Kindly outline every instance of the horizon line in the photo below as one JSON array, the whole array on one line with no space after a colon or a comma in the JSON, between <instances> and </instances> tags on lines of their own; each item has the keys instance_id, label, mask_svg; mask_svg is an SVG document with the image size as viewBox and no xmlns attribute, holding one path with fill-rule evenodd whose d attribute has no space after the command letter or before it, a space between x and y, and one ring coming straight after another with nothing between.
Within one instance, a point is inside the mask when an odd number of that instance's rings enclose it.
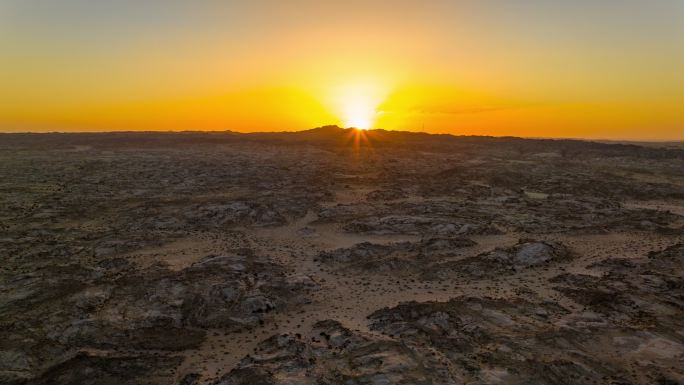
<instances>
[{"instance_id":1,"label":"horizon line","mask_svg":"<svg viewBox=\"0 0 684 385\"><path fill-rule=\"evenodd\" d=\"M157 130L153 129L137 130L110 130L61 131L57 130L53 131L0 131L0 135L22 135L33 134L38 135L61 134L110 134L119 133L140 134L163 133L167 134L182 133L200 133L204 134L219 133L225 133L245 135L260 134L276 134L299 133L329 127L334 127L343 130L348 130L355 129L370 132L377 131L416 134L434 135L432 136L443 135L454 137L479 137L502 138L513 138L539 140L571 140L588 141L611 142L636 142L659 143L677 143L684 142L684 137L676 139L659 139L653 138L649 139L633 138L612 138L590 137L556 137L503 135L471 134L437 133L422 131L398 130L390 130L381 128L363 129L359 129L355 127L343 127L334 124L296 130L268 131L236 131L228 129L224 130Z\"/></svg>"}]
</instances>

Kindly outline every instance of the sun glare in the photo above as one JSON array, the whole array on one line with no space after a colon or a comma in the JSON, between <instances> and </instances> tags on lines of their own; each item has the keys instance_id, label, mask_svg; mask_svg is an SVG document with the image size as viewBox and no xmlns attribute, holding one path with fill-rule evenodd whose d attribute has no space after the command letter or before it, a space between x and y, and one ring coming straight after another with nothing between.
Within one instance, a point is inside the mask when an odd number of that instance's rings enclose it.
<instances>
[{"instance_id":1,"label":"sun glare","mask_svg":"<svg viewBox=\"0 0 684 385\"><path fill-rule=\"evenodd\" d=\"M352 127L365 130L370 129L374 122L375 110L362 101L351 101L344 112L344 127Z\"/></svg>"},{"instance_id":2,"label":"sun glare","mask_svg":"<svg viewBox=\"0 0 684 385\"><path fill-rule=\"evenodd\" d=\"M339 88L335 91L336 109L344 126L365 130L372 129L378 114L377 108L383 102L384 94L382 88L369 82L365 83L351 84Z\"/></svg>"}]
</instances>

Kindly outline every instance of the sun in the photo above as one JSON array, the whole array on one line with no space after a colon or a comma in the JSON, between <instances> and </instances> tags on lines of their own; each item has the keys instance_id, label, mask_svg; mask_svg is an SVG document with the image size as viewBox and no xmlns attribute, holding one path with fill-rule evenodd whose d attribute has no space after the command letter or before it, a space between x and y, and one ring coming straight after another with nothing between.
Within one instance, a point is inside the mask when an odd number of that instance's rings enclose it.
<instances>
[{"instance_id":1,"label":"sun","mask_svg":"<svg viewBox=\"0 0 684 385\"><path fill-rule=\"evenodd\" d=\"M344 127L351 127L363 130L367 130L373 128L378 114L378 106L383 102L384 96L383 88L372 82L359 82L341 86L335 90L335 107Z\"/></svg>"},{"instance_id":2,"label":"sun","mask_svg":"<svg viewBox=\"0 0 684 385\"><path fill-rule=\"evenodd\" d=\"M365 130L372 128L375 118L376 113L375 108L371 107L365 100L360 100L350 100L344 112L344 126Z\"/></svg>"}]
</instances>

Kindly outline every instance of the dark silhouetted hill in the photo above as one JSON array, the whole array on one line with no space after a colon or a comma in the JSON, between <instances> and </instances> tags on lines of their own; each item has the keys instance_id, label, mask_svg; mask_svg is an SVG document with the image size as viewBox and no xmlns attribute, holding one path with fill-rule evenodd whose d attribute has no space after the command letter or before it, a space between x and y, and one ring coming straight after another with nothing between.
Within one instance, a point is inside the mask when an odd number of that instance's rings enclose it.
<instances>
[{"instance_id":1,"label":"dark silhouetted hill","mask_svg":"<svg viewBox=\"0 0 684 385\"><path fill-rule=\"evenodd\" d=\"M307 130L292 132L275 132L239 133L230 131L212 132L187 131L183 132L114 132L92 133L12 133L0 134L0 148L18 149L24 147L34 148L38 147L51 148L63 146L88 146L96 148L118 148L177 147L197 145L238 145L258 144L300 146L313 146L332 151L363 150L368 148L379 149L396 149L435 152L461 152L468 153L477 152L486 153L490 151L505 155L544 153L562 157L637 157L659 159L677 158L684 159L684 149L669 146L659 147L653 143L647 146L634 144L597 142L593 141L564 139L530 139L515 137L461 136L416 132L379 130L360 131L332 126L325 126ZM355 136L360 136L360 140L356 140ZM354 143L358 143L358 148L354 147Z\"/></svg>"}]
</instances>

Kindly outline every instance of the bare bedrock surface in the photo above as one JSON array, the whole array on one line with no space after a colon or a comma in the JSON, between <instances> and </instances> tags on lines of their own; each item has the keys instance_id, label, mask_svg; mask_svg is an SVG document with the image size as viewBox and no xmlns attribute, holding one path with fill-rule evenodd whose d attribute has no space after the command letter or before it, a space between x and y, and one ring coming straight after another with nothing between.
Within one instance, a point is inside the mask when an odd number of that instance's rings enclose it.
<instances>
[{"instance_id":1,"label":"bare bedrock surface","mask_svg":"<svg viewBox=\"0 0 684 385\"><path fill-rule=\"evenodd\" d=\"M294 134L151 134L0 135L0 384L328 384L332 385L441 384L684 384L684 150L584 142L474 137L446 137L370 131L357 141L354 132L330 127Z\"/></svg>"}]
</instances>

